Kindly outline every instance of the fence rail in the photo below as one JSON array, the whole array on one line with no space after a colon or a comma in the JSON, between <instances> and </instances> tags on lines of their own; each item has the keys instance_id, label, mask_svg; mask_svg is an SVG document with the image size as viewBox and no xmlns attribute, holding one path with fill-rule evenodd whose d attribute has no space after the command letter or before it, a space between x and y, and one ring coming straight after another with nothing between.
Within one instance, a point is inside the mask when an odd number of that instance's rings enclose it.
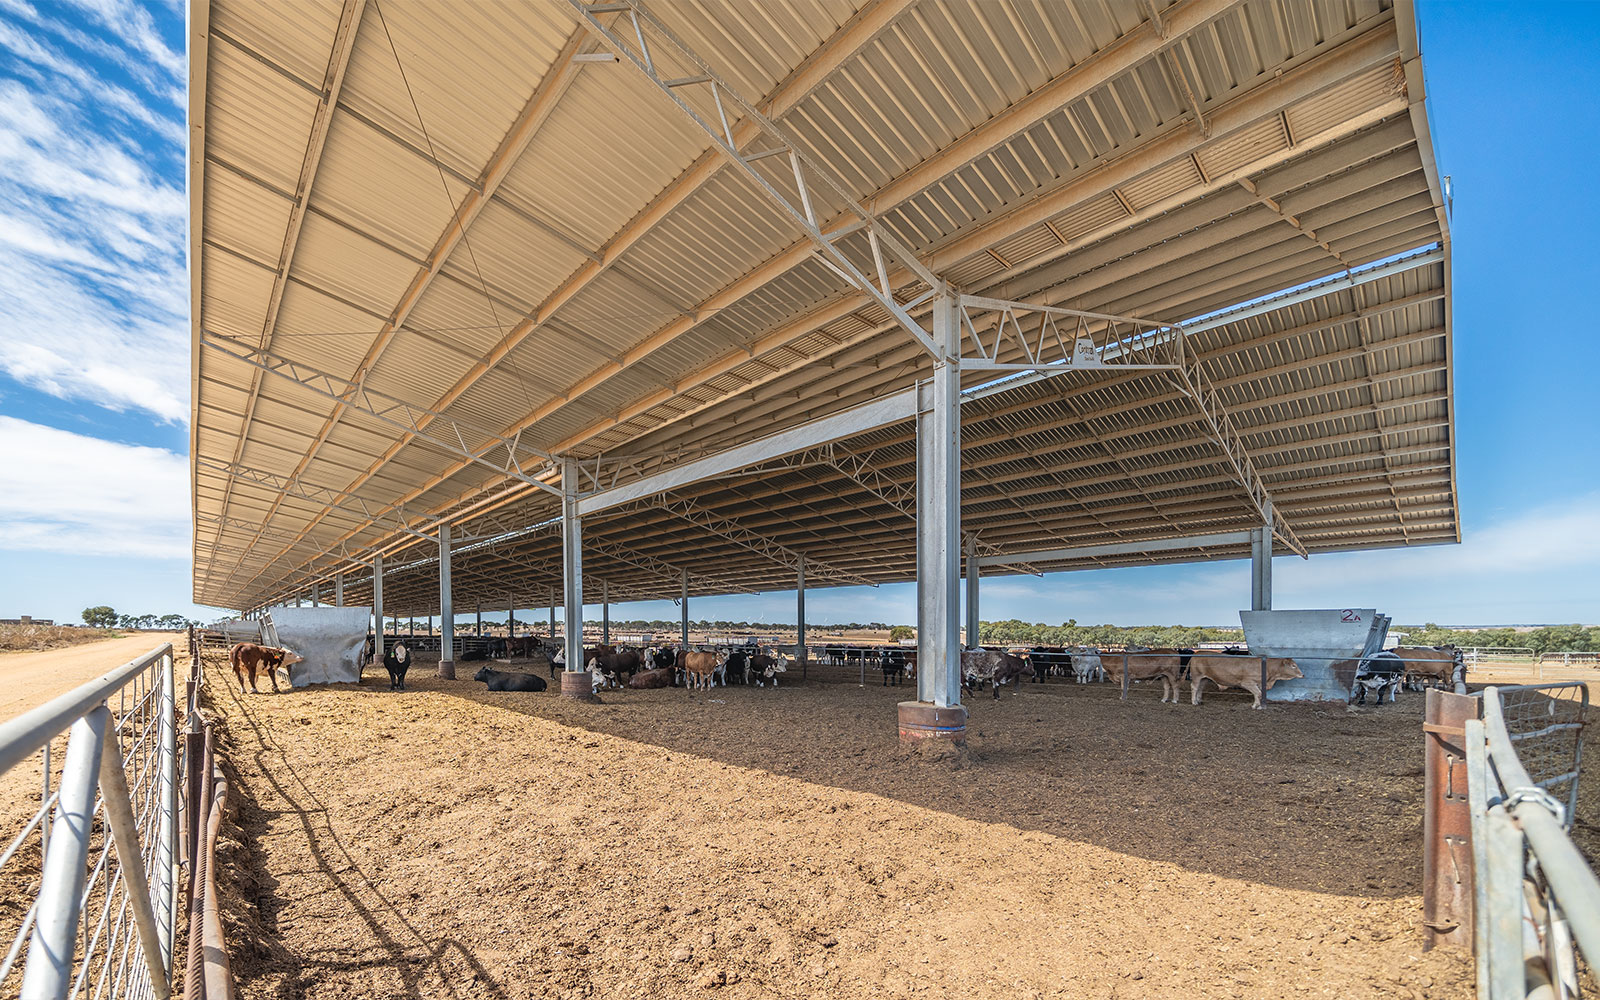
<instances>
[{"instance_id":1,"label":"fence rail","mask_svg":"<svg viewBox=\"0 0 1600 1000\"><path fill-rule=\"evenodd\" d=\"M1568 835L1574 812L1587 706L1586 684L1568 683L1484 689L1480 718L1467 718L1464 727L1473 864L1475 944L1479 1000L1508 1000L1538 997L1556 1000L1579 995L1577 954L1583 954L1593 982L1595 962L1600 962L1600 882ZM1564 798L1553 792L1566 788Z\"/></svg>"},{"instance_id":2,"label":"fence rail","mask_svg":"<svg viewBox=\"0 0 1600 1000\"><path fill-rule=\"evenodd\" d=\"M0 877L13 891L37 884L25 911L18 905L7 915L16 922L8 952L0 966L0 989L34 999L86 995L136 998L169 996L178 899L179 850L177 825L180 766L177 744L174 655L168 643L67 694L0 725L0 769L10 781L23 775L23 765L37 754L41 767L40 803L0 854ZM53 767L52 746L67 732L65 758L58 771ZM20 985L11 984L20 959L22 963Z\"/></svg>"}]
</instances>

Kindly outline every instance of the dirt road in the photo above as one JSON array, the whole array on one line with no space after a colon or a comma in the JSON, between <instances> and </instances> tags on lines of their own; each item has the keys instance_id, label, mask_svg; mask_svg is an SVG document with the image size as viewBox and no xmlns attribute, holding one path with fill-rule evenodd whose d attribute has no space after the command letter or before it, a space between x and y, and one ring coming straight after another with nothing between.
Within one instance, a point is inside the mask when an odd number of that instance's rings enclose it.
<instances>
[{"instance_id":1,"label":"dirt road","mask_svg":"<svg viewBox=\"0 0 1600 1000\"><path fill-rule=\"evenodd\" d=\"M147 632L61 649L38 652L0 653L0 720L9 719L114 669L167 642L179 648L184 644L184 634Z\"/></svg>"}]
</instances>

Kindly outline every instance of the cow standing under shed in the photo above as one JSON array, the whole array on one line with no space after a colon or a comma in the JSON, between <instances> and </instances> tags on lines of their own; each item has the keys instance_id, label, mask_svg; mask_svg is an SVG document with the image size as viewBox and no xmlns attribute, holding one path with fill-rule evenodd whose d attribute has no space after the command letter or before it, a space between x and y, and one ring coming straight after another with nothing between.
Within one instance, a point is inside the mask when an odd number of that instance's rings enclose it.
<instances>
[{"instance_id":1,"label":"cow standing under shed","mask_svg":"<svg viewBox=\"0 0 1600 1000\"><path fill-rule=\"evenodd\" d=\"M1352 660L1336 661L1330 665L1336 676L1343 670L1354 668L1355 674L1352 687L1351 700L1356 704L1364 704L1368 691L1377 691L1376 702L1381 705L1386 693L1391 703L1395 701L1406 671L1406 663L1391 651L1382 651L1358 662Z\"/></svg>"},{"instance_id":2,"label":"cow standing under shed","mask_svg":"<svg viewBox=\"0 0 1600 1000\"><path fill-rule=\"evenodd\" d=\"M1179 681L1182 666L1181 655L1177 649L1141 649L1132 646L1125 654L1107 654L1099 658L1109 679L1120 686L1124 685L1124 671L1126 671L1128 686L1123 687L1121 699L1126 700L1132 682L1159 678L1162 682L1162 703L1178 704L1180 692Z\"/></svg>"},{"instance_id":3,"label":"cow standing under shed","mask_svg":"<svg viewBox=\"0 0 1600 1000\"><path fill-rule=\"evenodd\" d=\"M409 651L403 643L396 643L390 650L386 651L384 658L384 664L391 678L390 690L405 690L405 678L411 662L411 656Z\"/></svg>"},{"instance_id":4,"label":"cow standing under shed","mask_svg":"<svg viewBox=\"0 0 1600 1000\"><path fill-rule=\"evenodd\" d=\"M245 679L248 674L251 693L259 693L256 687L257 670L265 670L271 682L274 693L280 693L276 673L279 667L286 669L291 665L303 661L302 657L283 647L271 647L248 642L240 642L229 650L229 660L241 686L241 695L245 689Z\"/></svg>"},{"instance_id":5,"label":"cow standing under shed","mask_svg":"<svg viewBox=\"0 0 1600 1000\"><path fill-rule=\"evenodd\" d=\"M1000 697L1000 687L1010 681L1032 676L1032 667L1022 658L1009 653L980 649L962 650L961 659L963 683L970 693L974 684L986 681L993 683L995 700Z\"/></svg>"},{"instance_id":6,"label":"cow standing under shed","mask_svg":"<svg viewBox=\"0 0 1600 1000\"><path fill-rule=\"evenodd\" d=\"M682 658L686 675L686 686L690 689L710 690L714 686L716 673L725 665L726 656L717 652L696 650L683 653Z\"/></svg>"},{"instance_id":7,"label":"cow standing under shed","mask_svg":"<svg viewBox=\"0 0 1600 1000\"><path fill-rule=\"evenodd\" d=\"M1262 685L1262 662L1259 658L1222 655L1196 655L1190 660L1191 688L1191 703L1197 706L1201 704L1203 683L1209 679L1220 688L1236 687L1244 689L1253 695L1252 709L1261 709L1264 691ZM1302 678L1304 674L1294 659L1286 657L1266 657L1265 662L1265 689L1269 690L1277 681Z\"/></svg>"}]
</instances>

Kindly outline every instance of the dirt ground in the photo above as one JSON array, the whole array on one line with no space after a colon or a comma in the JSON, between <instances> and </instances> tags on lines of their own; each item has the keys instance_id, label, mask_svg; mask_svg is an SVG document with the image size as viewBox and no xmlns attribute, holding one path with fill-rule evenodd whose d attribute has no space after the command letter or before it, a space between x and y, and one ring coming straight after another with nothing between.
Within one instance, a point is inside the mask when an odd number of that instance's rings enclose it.
<instances>
[{"instance_id":1,"label":"dirt ground","mask_svg":"<svg viewBox=\"0 0 1600 1000\"><path fill-rule=\"evenodd\" d=\"M440 681L420 662L403 694L375 682L241 697L214 666L211 691L241 805L222 858L241 894L229 908L229 934L242 998L347 997L903 997L1468 997L1471 967L1458 954L1420 951L1420 699L1378 713L1277 706L1258 712L1223 694L1200 707L1159 705L1148 689L1122 704L1109 686L1037 685L973 705L970 751L902 751L895 736L895 704L913 689L811 681L784 687L610 692L599 706L564 702L552 694L489 694L472 681Z\"/></svg>"}]
</instances>

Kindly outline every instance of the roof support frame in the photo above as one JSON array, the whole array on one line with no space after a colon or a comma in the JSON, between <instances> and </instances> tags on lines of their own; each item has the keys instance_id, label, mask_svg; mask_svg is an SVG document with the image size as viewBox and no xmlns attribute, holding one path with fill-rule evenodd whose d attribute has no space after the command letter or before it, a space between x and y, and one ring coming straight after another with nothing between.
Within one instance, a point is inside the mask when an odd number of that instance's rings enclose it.
<instances>
[{"instance_id":1,"label":"roof support frame","mask_svg":"<svg viewBox=\"0 0 1600 1000\"><path fill-rule=\"evenodd\" d=\"M1046 562L1066 559L1089 558L1206 547L1245 544L1251 542L1255 529L1249 530L1202 534L1158 539L1133 541L983 556L978 557L978 565L982 568L1026 562Z\"/></svg>"}]
</instances>

